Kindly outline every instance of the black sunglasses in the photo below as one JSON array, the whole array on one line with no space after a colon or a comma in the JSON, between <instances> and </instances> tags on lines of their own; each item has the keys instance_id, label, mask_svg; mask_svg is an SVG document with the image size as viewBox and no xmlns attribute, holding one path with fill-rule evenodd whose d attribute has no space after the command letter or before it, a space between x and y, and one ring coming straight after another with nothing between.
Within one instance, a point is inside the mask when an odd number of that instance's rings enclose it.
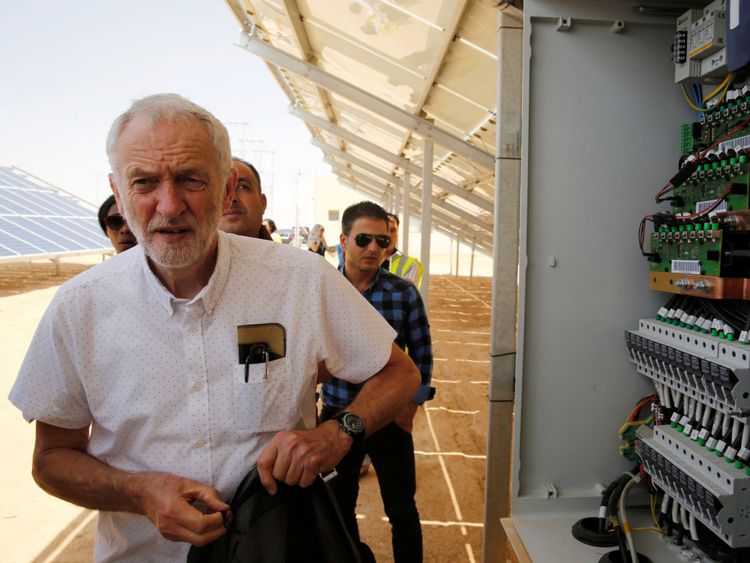
<instances>
[{"instance_id":1,"label":"black sunglasses","mask_svg":"<svg viewBox=\"0 0 750 563\"><path fill-rule=\"evenodd\" d=\"M126 223L125 219L119 214L113 214L107 216L104 220L105 225L110 229L114 231L119 231Z\"/></svg>"},{"instance_id":2,"label":"black sunglasses","mask_svg":"<svg viewBox=\"0 0 750 563\"><path fill-rule=\"evenodd\" d=\"M373 239L374 239L379 247L384 249L388 247L391 241L390 237L386 235L375 235L360 233L355 236L355 243L360 247L365 247L369 245Z\"/></svg>"}]
</instances>

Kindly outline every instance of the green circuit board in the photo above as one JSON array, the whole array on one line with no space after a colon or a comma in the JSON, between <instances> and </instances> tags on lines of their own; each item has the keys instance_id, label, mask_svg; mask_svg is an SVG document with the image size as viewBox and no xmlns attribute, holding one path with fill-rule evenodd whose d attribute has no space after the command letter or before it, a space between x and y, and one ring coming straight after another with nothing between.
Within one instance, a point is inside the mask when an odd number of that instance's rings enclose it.
<instances>
[{"instance_id":1,"label":"green circuit board","mask_svg":"<svg viewBox=\"0 0 750 563\"><path fill-rule=\"evenodd\" d=\"M652 262L650 267L651 271L667 272L711 276L721 276L721 259L724 239L722 230L701 230L665 231L653 233L651 239L651 251L659 256L659 262Z\"/></svg>"}]
</instances>

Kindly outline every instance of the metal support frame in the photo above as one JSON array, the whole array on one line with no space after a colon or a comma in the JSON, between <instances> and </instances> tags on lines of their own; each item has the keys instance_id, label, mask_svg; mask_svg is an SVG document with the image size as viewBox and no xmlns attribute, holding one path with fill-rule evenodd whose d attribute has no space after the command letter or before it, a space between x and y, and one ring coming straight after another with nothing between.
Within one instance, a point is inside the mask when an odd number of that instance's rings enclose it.
<instances>
[{"instance_id":1,"label":"metal support frame","mask_svg":"<svg viewBox=\"0 0 750 563\"><path fill-rule=\"evenodd\" d=\"M377 184L376 180L369 178L338 163L332 163L333 170L341 180L353 186L361 186L366 187L368 191L368 195L378 198L382 196L384 190L384 186ZM454 218L444 212L440 207L433 209L433 221L440 224L445 232L447 232L453 237L462 230L457 226ZM479 247L485 254L491 254L493 246L491 237L479 231L463 231L464 236L469 236L476 240ZM418 196L415 195L410 201L411 211L421 211L421 202Z\"/></svg>"},{"instance_id":2,"label":"metal support frame","mask_svg":"<svg viewBox=\"0 0 750 563\"><path fill-rule=\"evenodd\" d=\"M323 130L360 148L416 176L422 177L422 168L405 159L361 138L346 130L306 111L296 106L290 106L290 114L301 119L307 123ZM492 202L478 195L452 183L439 176L434 176L434 182L436 186L455 196L460 197L472 204L489 213L494 213L494 208Z\"/></svg>"},{"instance_id":3,"label":"metal support frame","mask_svg":"<svg viewBox=\"0 0 750 563\"><path fill-rule=\"evenodd\" d=\"M409 246L410 205L410 193L411 189L410 178L410 173L404 170L402 196L402 216L401 220L402 232L401 249L403 253L408 256Z\"/></svg>"},{"instance_id":4,"label":"metal support frame","mask_svg":"<svg viewBox=\"0 0 750 563\"><path fill-rule=\"evenodd\" d=\"M444 203L439 207L432 209L433 215L438 215L444 220L452 224L456 232L461 232L461 227L473 236L481 238L487 245L492 246L490 234L486 234L486 227L480 231L472 229L467 230L467 227L475 225L464 225L457 223L456 218L450 215L455 213L454 206ZM326 160L336 172L356 179L379 189L380 199L389 187L377 184L377 179L371 177L357 170L329 158ZM415 196L417 202L421 202L421 192L412 186L410 192L410 196ZM461 213L466 213L460 210Z\"/></svg>"},{"instance_id":5,"label":"metal support frame","mask_svg":"<svg viewBox=\"0 0 750 563\"><path fill-rule=\"evenodd\" d=\"M353 189L371 197L377 197L379 192L375 189L366 186L359 181L340 176L337 178L342 182L348 185ZM437 231L449 237L455 236L457 231L449 225L451 224L435 218L433 228ZM490 255L492 251L490 247L480 244L479 243L479 248L486 254Z\"/></svg>"},{"instance_id":6,"label":"metal support frame","mask_svg":"<svg viewBox=\"0 0 750 563\"><path fill-rule=\"evenodd\" d=\"M485 480L483 563L504 563L506 559L504 535L500 523L500 518L508 515L510 510L511 452L515 390L515 363L517 346L519 242L520 160L521 103L522 33L519 20L500 12L498 24L498 90L496 142L498 149L495 172L495 240L499 242L493 246L492 325L487 448L487 460Z\"/></svg>"},{"instance_id":7,"label":"metal support frame","mask_svg":"<svg viewBox=\"0 0 750 563\"><path fill-rule=\"evenodd\" d=\"M470 266L470 278L473 278L474 270L474 264L476 245L476 241L474 238L472 241L471 255Z\"/></svg>"},{"instance_id":8,"label":"metal support frame","mask_svg":"<svg viewBox=\"0 0 750 563\"><path fill-rule=\"evenodd\" d=\"M385 171L371 164L366 162L351 154L317 140L312 140L313 144L318 147L330 156L332 155L360 168L386 182L396 188L397 184L398 178L389 174ZM493 225L478 220L475 216L448 202L442 202L441 206L447 211L468 222L488 232L492 232ZM410 185L409 190L417 189Z\"/></svg>"},{"instance_id":9,"label":"metal support frame","mask_svg":"<svg viewBox=\"0 0 750 563\"><path fill-rule=\"evenodd\" d=\"M424 301L426 310L429 305L429 289L431 253L432 202L433 158L433 153L434 145L431 138L425 137L423 141L423 158L422 195L422 206L421 245L420 256L424 269L424 275L420 289L420 293Z\"/></svg>"},{"instance_id":10,"label":"metal support frame","mask_svg":"<svg viewBox=\"0 0 750 563\"><path fill-rule=\"evenodd\" d=\"M426 119L416 116L361 89L311 64L301 60L263 41L253 28L250 33L243 31L240 37L240 46L264 59L327 89L354 102L407 129L427 138L431 138L434 142L457 154L462 156L487 169L494 168L494 155L487 152L435 126Z\"/></svg>"},{"instance_id":11,"label":"metal support frame","mask_svg":"<svg viewBox=\"0 0 750 563\"><path fill-rule=\"evenodd\" d=\"M459 276L459 267L460 249L460 245L461 239L460 234L456 236L456 276Z\"/></svg>"}]
</instances>

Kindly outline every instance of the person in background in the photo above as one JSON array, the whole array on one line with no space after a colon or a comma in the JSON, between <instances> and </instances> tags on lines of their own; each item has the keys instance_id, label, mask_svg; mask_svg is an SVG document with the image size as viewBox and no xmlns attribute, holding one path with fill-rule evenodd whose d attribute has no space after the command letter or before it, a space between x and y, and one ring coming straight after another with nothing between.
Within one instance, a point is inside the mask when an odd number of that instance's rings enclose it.
<instances>
[{"instance_id":1,"label":"person in background","mask_svg":"<svg viewBox=\"0 0 750 563\"><path fill-rule=\"evenodd\" d=\"M358 481L365 454L369 454L377 476L384 508L392 527L393 556L396 563L422 562L422 538L419 516L415 501L416 481L413 439L411 432L417 407L434 396L431 380L433 364L430 328L422 299L415 286L380 267L389 243L389 219L384 209L370 200L349 206L343 213L340 241L344 251L343 276L360 292L397 332L395 342L400 348L405 349L421 373L421 388L391 423L373 434L358 447L352 449L336 467L338 475L329 482L339 504L349 532L358 544L365 561L372 560L370 549L360 541L355 512L359 486ZM330 420L360 394L360 386L333 377L323 383L321 391L322 407L320 417L322 421Z\"/></svg>"},{"instance_id":2,"label":"person in background","mask_svg":"<svg viewBox=\"0 0 750 563\"><path fill-rule=\"evenodd\" d=\"M278 234L277 229L275 222L272 219L268 218L264 219L262 225L270 235L272 240L278 243L282 243L281 236Z\"/></svg>"},{"instance_id":3,"label":"person in background","mask_svg":"<svg viewBox=\"0 0 750 563\"><path fill-rule=\"evenodd\" d=\"M223 231L244 236L268 240L272 240L271 236L262 224L262 217L267 205L266 195L262 193L260 176L254 166L248 162L237 157L233 157L233 167L238 171L238 180L231 206L222 215L219 227Z\"/></svg>"},{"instance_id":4,"label":"person in background","mask_svg":"<svg viewBox=\"0 0 750 563\"><path fill-rule=\"evenodd\" d=\"M120 215L114 195L110 195L102 204L98 211L98 221L104 233L110 240L117 254L123 252L136 245L137 241L128 227L124 218Z\"/></svg>"},{"instance_id":5,"label":"person in background","mask_svg":"<svg viewBox=\"0 0 750 563\"><path fill-rule=\"evenodd\" d=\"M407 256L397 249L398 239L398 231L400 224L399 218L396 214L388 213L389 221L389 234L391 242L386 252L386 257L383 263L382 267L394 274L413 283L420 290L424 270L423 266L419 260L415 258Z\"/></svg>"},{"instance_id":6,"label":"person in background","mask_svg":"<svg viewBox=\"0 0 750 563\"><path fill-rule=\"evenodd\" d=\"M238 171L233 169L227 130L210 112L176 94L159 94L138 100L114 121L107 138L111 188L139 245L70 279L58 290L37 329L9 397L28 422L37 421L31 474L42 489L73 504L99 510L95 554L96 561L184 562L191 545L204 545L224 535L227 503L244 476L256 465L261 482L271 495L278 491L278 482L309 487L319 473L332 469L350 449L393 419L419 388L419 373L394 341L395 332L341 275L319 259L290 247L221 232L218 227L223 211L231 205ZM316 384L334 376L363 386L357 398L333 420L317 425L314 392ZM285 330L285 356L266 363L244 362L237 329L273 327Z\"/></svg>"},{"instance_id":7,"label":"person in background","mask_svg":"<svg viewBox=\"0 0 750 563\"><path fill-rule=\"evenodd\" d=\"M324 234L324 227L319 224L315 224L310 231L308 238L308 250L309 250L318 254L324 257L327 246Z\"/></svg>"}]
</instances>

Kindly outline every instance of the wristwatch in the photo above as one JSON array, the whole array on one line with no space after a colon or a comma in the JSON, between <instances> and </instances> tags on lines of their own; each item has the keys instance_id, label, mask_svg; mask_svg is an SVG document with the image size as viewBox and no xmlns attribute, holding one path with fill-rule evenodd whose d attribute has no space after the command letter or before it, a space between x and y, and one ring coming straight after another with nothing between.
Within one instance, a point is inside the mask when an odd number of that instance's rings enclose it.
<instances>
[{"instance_id":1,"label":"wristwatch","mask_svg":"<svg viewBox=\"0 0 750 563\"><path fill-rule=\"evenodd\" d=\"M363 420L357 415L351 412L346 411L342 411L333 416L332 418L338 421L342 430L353 439L352 447L357 446L363 442L365 434L365 426Z\"/></svg>"}]
</instances>

